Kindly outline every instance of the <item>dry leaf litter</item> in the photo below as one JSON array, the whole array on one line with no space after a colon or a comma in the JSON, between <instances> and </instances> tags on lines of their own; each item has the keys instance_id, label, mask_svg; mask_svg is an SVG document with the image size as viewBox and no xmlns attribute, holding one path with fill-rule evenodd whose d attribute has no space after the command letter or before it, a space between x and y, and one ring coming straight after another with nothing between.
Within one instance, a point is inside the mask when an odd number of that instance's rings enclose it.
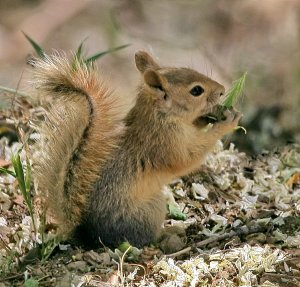
<instances>
[{"instance_id":1,"label":"dry leaf litter","mask_svg":"<svg viewBox=\"0 0 300 287\"><path fill-rule=\"evenodd\" d=\"M299 181L300 167L300 145L288 145L275 152L263 154L254 159L236 150L232 143L227 150L220 141L213 152L209 155L199 173L174 181L167 189L172 190L179 208L189 216L185 221L170 219L166 221L166 225L176 225L186 229L186 247L192 247L176 257L172 256L163 256L155 260L144 276L138 275L138 266L125 274L118 273L116 282L124 286L283 286L282 280L277 280L280 273L289 284L284 286L300 286L300 252L292 253L300 247L300 185ZM34 236L32 223L26 207L22 200L15 180L12 176L0 174L0 199L1 207L0 222L1 240L0 259L2 272L1 276L7 276L9 270L19 262L15 258L22 258L37 242L42 243L40 234ZM72 277L72 286L104 286L103 278L96 273L86 271L101 269L100 263L93 269L88 269L92 262L72 257L74 262L85 261L82 268L74 268L78 275ZM6 139L2 138L0 142L0 159L11 161L12 154L16 153L21 146L20 142L8 147ZM263 226L263 232L253 233L239 233L240 230L254 226ZM223 241L221 236L233 230L236 232L236 236L225 237ZM110 258L106 258L106 266L116 263ZM213 239L206 244L196 244L207 239ZM27 268L27 276L33 270ZM53 281L49 286L58 286ZM115 277L110 274L110 282ZM24 161L23 151L21 155ZM36 220L39 226L38 216Z\"/></svg>"}]
</instances>

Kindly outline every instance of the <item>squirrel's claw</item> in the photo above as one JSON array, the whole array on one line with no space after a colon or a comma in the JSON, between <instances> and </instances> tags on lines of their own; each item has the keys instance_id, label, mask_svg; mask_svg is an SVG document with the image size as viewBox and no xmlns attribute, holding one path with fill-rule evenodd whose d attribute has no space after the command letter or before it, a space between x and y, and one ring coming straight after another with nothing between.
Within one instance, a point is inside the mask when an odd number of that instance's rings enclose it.
<instances>
[{"instance_id":1,"label":"squirrel's claw","mask_svg":"<svg viewBox=\"0 0 300 287\"><path fill-rule=\"evenodd\" d=\"M221 121L214 124L214 129L222 131L220 132L224 134L232 132L237 126L240 119L242 118L243 114L236 110L232 109L233 110L227 110L224 112L224 116L227 118L223 121Z\"/></svg>"}]
</instances>

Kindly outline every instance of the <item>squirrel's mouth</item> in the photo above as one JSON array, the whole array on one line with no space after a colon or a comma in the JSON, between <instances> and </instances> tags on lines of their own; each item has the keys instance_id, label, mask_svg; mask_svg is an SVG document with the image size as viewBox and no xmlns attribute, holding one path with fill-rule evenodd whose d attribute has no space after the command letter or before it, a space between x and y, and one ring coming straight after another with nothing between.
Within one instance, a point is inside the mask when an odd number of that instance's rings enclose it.
<instances>
[{"instance_id":1,"label":"squirrel's mouth","mask_svg":"<svg viewBox=\"0 0 300 287\"><path fill-rule=\"evenodd\" d=\"M194 124L200 127L203 127L209 124L213 124L217 122L223 121L227 118L226 117L224 114L224 113L227 109L227 108L219 104L217 104L207 110L204 114L197 118L196 119L194 122Z\"/></svg>"}]
</instances>

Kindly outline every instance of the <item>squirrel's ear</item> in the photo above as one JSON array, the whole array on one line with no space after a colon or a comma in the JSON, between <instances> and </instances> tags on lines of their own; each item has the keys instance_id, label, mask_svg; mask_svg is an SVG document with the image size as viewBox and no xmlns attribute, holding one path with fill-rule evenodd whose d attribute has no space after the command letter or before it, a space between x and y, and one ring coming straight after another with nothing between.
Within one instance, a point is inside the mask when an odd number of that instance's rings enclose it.
<instances>
[{"instance_id":1,"label":"squirrel's ear","mask_svg":"<svg viewBox=\"0 0 300 287\"><path fill-rule=\"evenodd\" d=\"M142 73L143 73L148 69L152 69L154 70L159 69L159 66L154 60L147 52L143 51L137 51L135 55L135 61L137 69Z\"/></svg>"},{"instance_id":2,"label":"squirrel's ear","mask_svg":"<svg viewBox=\"0 0 300 287\"><path fill-rule=\"evenodd\" d=\"M145 71L144 76L144 82L149 86L153 88L155 88L161 91L163 91L163 87L162 80L159 74L155 71L151 69L149 69Z\"/></svg>"},{"instance_id":3,"label":"squirrel's ear","mask_svg":"<svg viewBox=\"0 0 300 287\"><path fill-rule=\"evenodd\" d=\"M166 110L167 109L171 108L172 102L171 98L166 94L164 87L164 80L159 74L156 70L149 69L145 71L144 76L144 81L146 85L153 89L153 93L150 95L158 100L158 102L161 108Z\"/></svg>"}]
</instances>

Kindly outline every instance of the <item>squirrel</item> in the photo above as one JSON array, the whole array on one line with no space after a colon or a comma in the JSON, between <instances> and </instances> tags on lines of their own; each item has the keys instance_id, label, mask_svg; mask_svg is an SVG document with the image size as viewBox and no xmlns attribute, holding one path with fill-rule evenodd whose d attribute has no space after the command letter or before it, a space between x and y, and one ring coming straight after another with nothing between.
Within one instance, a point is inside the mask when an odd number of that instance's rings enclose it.
<instances>
[{"instance_id":1,"label":"squirrel","mask_svg":"<svg viewBox=\"0 0 300 287\"><path fill-rule=\"evenodd\" d=\"M106 86L98 72L77 59L76 63L59 54L45 57L34 61L34 88L42 99L50 98L50 102L45 107L45 118L38 124L41 137L37 143L39 152L33 161L34 173L42 197L47 205L47 209L58 225L58 232L66 239L74 239L85 247L96 247L102 244L115 247L126 240L136 247L141 247L157 240L161 233L161 228L167 212L166 203L162 188L176 178L196 171L217 141L236 127L242 115L236 111L226 111L226 120L217 122L209 129L199 119L213 110L220 102L225 90L221 84L189 68L161 67L146 51L138 51L135 55L135 64L142 77L134 106L124 115L123 98Z\"/></svg>"}]
</instances>

